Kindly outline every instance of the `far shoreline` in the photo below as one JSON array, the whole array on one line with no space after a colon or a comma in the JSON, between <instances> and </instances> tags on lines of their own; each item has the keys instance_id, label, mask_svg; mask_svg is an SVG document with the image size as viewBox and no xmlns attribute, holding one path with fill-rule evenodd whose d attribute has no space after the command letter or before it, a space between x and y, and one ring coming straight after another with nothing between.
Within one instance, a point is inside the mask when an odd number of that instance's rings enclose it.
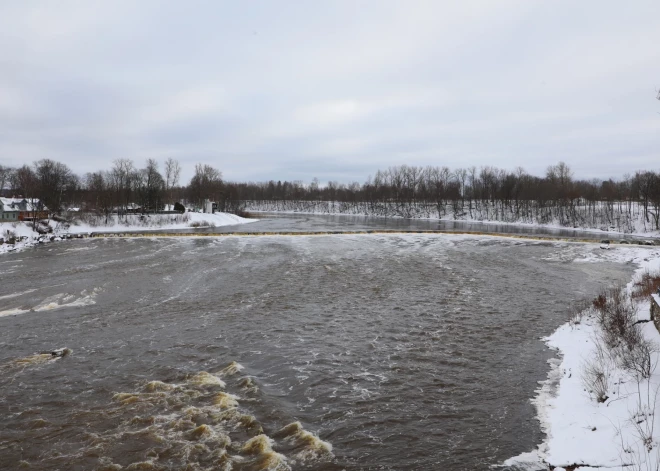
<instances>
[{"instance_id":1,"label":"far shoreline","mask_svg":"<svg viewBox=\"0 0 660 471\"><path fill-rule=\"evenodd\" d=\"M0 245L0 254L13 252L55 240L85 237L97 238L142 237L191 237L262 236L304 236L378 234L382 235L413 234L452 234L457 235L499 237L540 241L603 244L607 244L606 248L617 245L642 246L660 246L660 238L655 234L630 234L613 231L602 231L595 229L568 228L554 225L509 222L423 218L408 218L392 216L366 215L339 213L332 214L294 211L248 211L249 216L274 216L260 219L246 218L226 213L209 214L187 212L183 214L194 219L188 223L150 225L126 224L116 221L111 225L103 225L73 224L67 228L56 227L51 234L35 234L26 224L15 226L22 229L19 236L24 239L11 247L7 244ZM433 229L398 228L390 229L379 227L362 229L322 230L315 231L293 230L284 227L279 230L261 230L251 225L255 223L286 219L297 215L324 218L342 218L367 221L409 221L413 226L415 222L468 226L466 229L457 228ZM500 226L508 228L511 232L472 230L468 227L481 225L488 229ZM215 217L224 218L221 223L204 221ZM0 223L0 230L4 231L10 229L7 223ZM543 231L538 233L528 232L535 229ZM241 230L244 224L250 224L245 230Z\"/></svg>"}]
</instances>

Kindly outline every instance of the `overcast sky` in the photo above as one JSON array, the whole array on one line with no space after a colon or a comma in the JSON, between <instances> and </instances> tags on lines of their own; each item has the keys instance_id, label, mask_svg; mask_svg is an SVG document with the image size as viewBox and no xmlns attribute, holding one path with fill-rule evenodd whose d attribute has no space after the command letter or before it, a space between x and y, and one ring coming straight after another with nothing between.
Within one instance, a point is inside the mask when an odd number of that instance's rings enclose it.
<instances>
[{"instance_id":1,"label":"overcast sky","mask_svg":"<svg viewBox=\"0 0 660 471\"><path fill-rule=\"evenodd\" d=\"M79 174L109 167L115 158L133 158L140 167L146 158L177 158L183 166L183 181L190 179L196 161L219 167L227 180L312 180L363 181L378 169L401 164L420 165L524 167L530 173L543 174L546 167L563 159L579 177L602 178L642 169L660 170L660 102L654 99L660 84L660 1L558 0L400 1L216 1L112 0L44 1L0 0L0 164L18 166L44 157L62 161Z\"/></svg>"}]
</instances>

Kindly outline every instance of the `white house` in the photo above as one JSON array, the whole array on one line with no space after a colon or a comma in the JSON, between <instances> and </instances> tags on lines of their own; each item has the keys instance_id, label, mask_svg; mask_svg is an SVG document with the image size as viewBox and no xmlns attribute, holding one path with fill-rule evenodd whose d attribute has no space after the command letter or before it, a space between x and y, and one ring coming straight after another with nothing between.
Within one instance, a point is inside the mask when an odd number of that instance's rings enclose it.
<instances>
[{"instance_id":1,"label":"white house","mask_svg":"<svg viewBox=\"0 0 660 471\"><path fill-rule=\"evenodd\" d=\"M0 221L5 222L15 222L19 220L20 209L13 204L15 199L11 198L0 198Z\"/></svg>"}]
</instances>

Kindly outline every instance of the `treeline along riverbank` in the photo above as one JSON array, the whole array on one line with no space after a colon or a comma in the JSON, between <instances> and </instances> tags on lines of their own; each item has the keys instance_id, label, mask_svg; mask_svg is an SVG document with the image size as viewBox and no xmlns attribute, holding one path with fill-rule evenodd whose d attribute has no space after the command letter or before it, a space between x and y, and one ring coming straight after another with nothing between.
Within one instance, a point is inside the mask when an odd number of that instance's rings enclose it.
<instances>
[{"instance_id":1,"label":"treeline along riverbank","mask_svg":"<svg viewBox=\"0 0 660 471\"><path fill-rule=\"evenodd\" d=\"M166 208L200 208L206 200L214 202L218 210L240 214L246 211L283 211L331 214L355 214L390 217L447 219L555 225L565 227L613 230L625 233L646 233L660 230L660 172L640 169L633 174L606 179L575 179L569 166L562 162L549 167L543 176L531 175L521 168L506 170L489 166L452 169L440 166L423 167L403 165L378 171L363 183L320 182L317 178L308 184L301 181L238 182L225 181L220 170L208 165L197 164L189 184L179 185L180 163L169 158L161 168L156 160L150 158L142 169L128 159L115 160L111 168L78 176L62 163L46 159L15 169L0 166L0 192L13 196L20 195L46 207L54 215L72 208L100 215L161 211Z\"/></svg>"},{"instance_id":2,"label":"treeline along riverbank","mask_svg":"<svg viewBox=\"0 0 660 471\"><path fill-rule=\"evenodd\" d=\"M478 220L556 225L565 227L607 229L628 233L643 233L660 230L660 174L650 171L641 171L618 180L575 180L569 167L564 162L548 168L545 177L530 176L521 168L511 171L488 167L451 170L446 167L422 167L406 166L394 167L378 172L364 184L354 183L347 185L330 182L322 187L317 181L307 186L297 182L280 182L229 184L231 194L241 208L248 211L285 211L330 214L357 214L390 217Z\"/></svg>"}]
</instances>

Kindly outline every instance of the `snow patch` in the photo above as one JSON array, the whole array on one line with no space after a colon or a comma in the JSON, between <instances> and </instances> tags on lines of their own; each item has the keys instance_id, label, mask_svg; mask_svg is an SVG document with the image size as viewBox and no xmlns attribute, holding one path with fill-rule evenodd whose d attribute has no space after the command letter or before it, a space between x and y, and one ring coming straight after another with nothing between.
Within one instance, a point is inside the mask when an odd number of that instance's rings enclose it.
<instances>
[{"instance_id":1,"label":"snow patch","mask_svg":"<svg viewBox=\"0 0 660 471\"><path fill-rule=\"evenodd\" d=\"M218 227L243 224L259 221L255 219L247 219L233 214L219 212L211 214L207 213L186 212L182 214L128 215L120 218L116 215L110 215L107 219L107 223L105 217L98 217L93 223L77 221L61 231L73 234L85 234L93 232L119 232L130 231L163 230L170 229L174 230L209 227Z\"/></svg>"}]
</instances>

